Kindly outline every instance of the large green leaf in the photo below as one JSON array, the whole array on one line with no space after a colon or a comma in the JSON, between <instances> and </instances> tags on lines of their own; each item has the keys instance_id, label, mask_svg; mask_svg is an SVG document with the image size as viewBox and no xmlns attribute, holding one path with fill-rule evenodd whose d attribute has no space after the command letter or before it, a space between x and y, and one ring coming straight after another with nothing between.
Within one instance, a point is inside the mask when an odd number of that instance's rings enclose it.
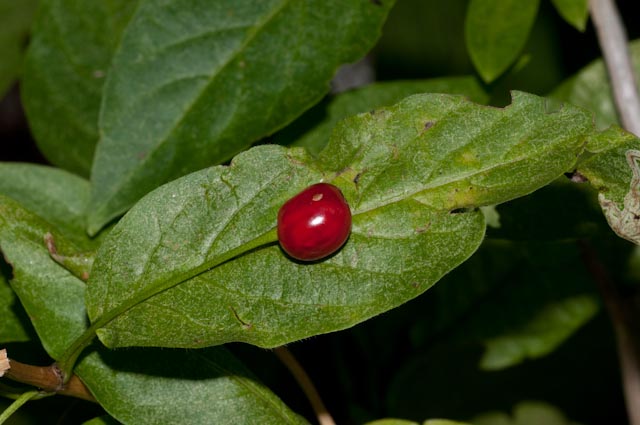
<instances>
[{"instance_id":1,"label":"large green leaf","mask_svg":"<svg viewBox=\"0 0 640 425\"><path fill-rule=\"evenodd\" d=\"M192 171L225 161L257 140L281 128L319 100L328 90L330 79L340 64L355 61L370 49L380 33L380 28L394 0L365 1L359 0L314 0L310 1L272 0L257 2L250 0L228 0L213 2L206 0L144 0L127 29L108 76L100 118L101 137L92 171L93 190L89 229L93 234L107 222L124 212L141 197L159 185Z\"/></svg>"},{"instance_id":2,"label":"large green leaf","mask_svg":"<svg viewBox=\"0 0 640 425\"><path fill-rule=\"evenodd\" d=\"M23 101L32 132L42 153L54 164L84 176L89 176L95 147L98 140L98 114L105 77L120 36L136 5L138 0L42 0L27 58L22 86Z\"/></svg>"},{"instance_id":3,"label":"large green leaf","mask_svg":"<svg viewBox=\"0 0 640 425\"><path fill-rule=\"evenodd\" d=\"M413 96L396 105L347 119L336 128L329 145L315 161L302 150L262 145L238 156L229 167L212 167L167 184L143 199L119 222L100 249L93 268L87 298L88 312L99 337L107 346L144 345L195 347L239 341L270 347L309 336L342 329L397 306L422 293L476 250L484 234L484 219L477 206L498 203L524 195L552 181L573 166L583 146L583 134L591 128L590 115L570 106L548 113L544 99L515 92L513 104L503 110L476 105L458 96L432 94ZM343 190L353 212L353 229L349 241L337 255L313 265L293 262L274 244L276 215L283 202L308 185L321 180L332 181Z\"/></svg>"},{"instance_id":4,"label":"large green leaf","mask_svg":"<svg viewBox=\"0 0 640 425\"><path fill-rule=\"evenodd\" d=\"M570 24L580 31L584 31L585 29L589 13L588 8L588 0L551 0L560 15Z\"/></svg>"},{"instance_id":5,"label":"large green leaf","mask_svg":"<svg viewBox=\"0 0 640 425\"><path fill-rule=\"evenodd\" d=\"M147 424L187 422L196 424L227 423L296 424L305 422L287 409L282 402L263 386L257 383L247 370L222 347L210 350L194 352L178 351L133 351L109 352L105 349L91 352L78 364L77 373L87 385L101 405L114 417L124 424ZM68 347L87 327L84 299L85 284L53 261L44 243L43 235L51 231L55 234L58 246L65 247L65 239L48 224L10 199L0 195L0 249L12 266L14 275L11 284L28 313L45 349L55 359L59 359Z\"/></svg>"},{"instance_id":6,"label":"large green leaf","mask_svg":"<svg viewBox=\"0 0 640 425\"><path fill-rule=\"evenodd\" d=\"M308 149L312 155L317 155L328 143L332 130L339 121L350 116L368 111L395 103L410 95L420 93L446 93L463 95L475 102L484 104L488 101L488 97L475 77L449 77L425 80L381 82L340 94L334 98L326 108L326 116L323 120L300 136L296 136L292 146L302 146ZM295 132L298 122L291 124L291 131L288 126L278 138L278 143L286 143L287 136L291 137L291 133ZM316 112L314 107L309 113L300 118L301 122Z\"/></svg>"},{"instance_id":7,"label":"large green leaf","mask_svg":"<svg viewBox=\"0 0 640 425\"><path fill-rule=\"evenodd\" d=\"M20 74L25 49L27 44L29 31L34 13L37 5L37 0L24 0L20 1L10 0L0 0L0 59L0 99L3 98L7 90Z\"/></svg>"},{"instance_id":8,"label":"large green leaf","mask_svg":"<svg viewBox=\"0 0 640 425\"><path fill-rule=\"evenodd\" d=\"M0 163L0 194L7 196L18 202L24 207L43 218L65 232L68 237L83 247L90 247L96 245L86 235L85 230L86 226L85 213L90 194L90 186L88 181L70 173L53 167L22 163Z\"/></svg>"},{"instance_id":9,"label":"large green leaf","mask_svg":"<svg viewBox=\"0 0 640 425\"><path fill-rule=\"evenodd\" d=\"M491 82L501 75L517 58L525 45L537 14L539 4L539 0L471 0L468 7L465 28L466 45L473 63L483 80L487 82Z\"/></svg>"},{"instance_id":10,"label":"large green leaf","mask_svg":"<svg viewBox=\"0 0 640 425\"><path fill-rule=\"evenodd\" d=\"M210 424L262 424L269 425L292 424L307 424L305 420L290 411L277 397L261 384L255 378L224 346L211 349L186 351L168 350L130 350L118 352L103 350L90 354L78 365L77 373L92 391L94 395L110 414L124 424L139 425L149 425L161 423Z\"/></svg>"},{"instance_id":11,"label":"large green leaf","mask_svg":"<svg viewBox=\"0 0 640 425\"><path fill-rule=\"evenodd\" d=\"M44 235L50 233L55 235L57 244L62 250L78 250L65 241L53 226L28 211L10 198L0 195L0 248L5 258L12 268L11 285L25 309L46 351L55 359L60 358L65 350L86 328L86 314L83 300L84 284L52 260L44 242Z\"/></svg>"},{"instance_id":12,"label":"large green leaf","mask_svg":"<svg viewBox=\"0 0 640 425\"><path fill-rule=\"evenodd\" d=\"M610 125L618 123L617 113L613 99L607 71L602 59L598 59L587 66L574 76L570 78L553 91L550 96L588 109L595 113L596 126L600 129L604 129ZM631 55L634 68L637 76L640 76L640 39L629 44L629 48Z\"/></svg>"},{"instance_id":13,"label":"large green leaf","mask_svg":"<svg viewBox=\"0 0 640 425\"><path fill-rule=\"evenodd\" d=\"M33 216L34 223L40 223L39 234L26 241L19 229L17 234L9 228L16 223L4 222L1 232L6 232L5 237L11 238L15 237L16 243L31 244L41 249L45 246L44 235L54 229L62 229L68 238L84 249L95 249L98 241L92 241L86 236L84 215L89 196L89 182L77 176L56 168L31 164L11 163L0 163L0 195L6 196L19 203L23 207L52 223L52 226L46 226L42 220ZM6 342L12 340L26 340L26 335L20 320L21 306L16 304L15 293L4 283L0 282L0 308L2 320L0 324L0 340ZM23 271L20 267L14 284L22 288L21 284L30 272L27 266ZM58 247L61 251L71 249L75 252L79 249L63 243ZM46 252L38 259L49 261ZM64 281L67 275L56 270ZM36 259L29 254L25 259ZM21 252L29 252L23 247ZM7 276L12 274L7 269Z\"/></svg>"}]
</instances>

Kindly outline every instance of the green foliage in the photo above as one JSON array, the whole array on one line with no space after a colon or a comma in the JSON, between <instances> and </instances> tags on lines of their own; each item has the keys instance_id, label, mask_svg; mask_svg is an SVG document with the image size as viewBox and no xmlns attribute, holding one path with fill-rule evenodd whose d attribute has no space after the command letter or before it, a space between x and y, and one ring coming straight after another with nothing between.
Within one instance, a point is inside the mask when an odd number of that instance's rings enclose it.
<instances>
[{"instance_id":1,"label":"green foliage","mask_svg":"<svg viewBox=\"0 0 640 425\"><path fill-rule=\"evenodd\" d=\"M294 129L285 132L278 138L278 142L295 146L304 146L314 157L325 147L329 140L332 130L338 122L350 116L365 112L395 103L410 95L420 93L447 93L464 95L475 102L484 104L488 101L488 97L476 79L472 77L450 77L446 78L417 81L398 81L377 83L336 96L326 107L326 117L302 135L295 133L296 123L290 125ZM306 116L313 117L319 108L314 108L299 120L304 124ZM292 143L286 139L293 139Z\"/></svg>"},{"instance_id":2,"label":"green foliage","mask_svg":"<svg viewBox=\"0 0 640 425\"><path fill-rule=\"evenodd\" d=\"M551 0L560 15L570 24L580 31L584 33L588 17L588 0Z\"/></svg>"},{"instance_id":3,"label":"green foliage","mask_svg":"<svg viewBox=\"0 0 640 425\"><path fill-rule=\"evenodd\" d=\"M101 136L92 171L92 201L88 219L89 233L94 234L105 224L125 211L142 196L159 185L192 171L227 160L254 142L286 125L326 94L331 77L340 64L357 60L371 49L393 0L373 2L357 0L297 2L285 0L261 2L230 0L213 3L203 0L145 0L125 31L106 83L99 124Z\"/></svg>"},{"instance_id":4,"label":"green foliage","mask_svg":"<svg viewBox=\"0 0 640 425\"><path fill-rule=\"evenodd\" d=\"M539 0L471 0L468 7L465 28L466 45L474 65L485 82L490 83L502 74L516 60L525 44L538 12Z\"/></svg>"},{"instance_id":5,"label":"green foliage","mask_svg":"<svg viewBox=\"0 0 640 425\"><path fill-rule=\"evenodd\" d=\"M125 424L157 423L172 418L177 421L187 418L188 423L223 423L233 417L241 421L255 420L264 424L304 423L265 388L255 382L251 374L223 348L196 353L163 351L159 352L106 352L103 348L83 358L76 371L104 408L113 416ZM84 303L85 284L64 269L51 258L41 235L53 233L58 246L65 248L66 242L51 224L29 212L9 198L0 196L0 245L7 261L12 265L14 277L11 281L12 287L27 311L43 345L52 358L59 359L74 340L84 333L87 325Z\"/></svg>"},{"instance_id":6,"label":"green foliage","mask_svg":"<svg viewBox=\"0 0 640 425\"><path fill-rule=\"evenodd\" d=\"M77 369L78 374L91 390L100 404L121 423L141 425L163 423L214 424L258 423L267 425L294 424L300 425L309 423L292 412L264 386L256 381L254 376L223 347L197 351L147 350L119 351L108 352L104 350L92 353L81 362Z\"/></svg>"},{"instance_id":7,"label":"green foliage","mask_svg":"<svg viewBox=\"0 0 640 425\"><path fill-rule=\"evenodd\" d=\"M29 27L35 2L0 2L0 69L0 93L18 76L24 37L32 34L20 87L30 127L42 153L54 166L0 162L0 342L16 359L42 365L55 360L62 374L76 373L98 402L78 422L92 424L220 423L303 424L312 417L306 401L297 399L293 380L267 349L304 340L294 348L314 352L305 361L339 415L339 422L375 425L538 424L569 425L568 416L591 424L600 412L609 421L606 403L617 400L619 380L609 325L601 312L593 261L599 261L630 294L637 289L637 250L614 234L602 213L622 209L637 184L627 153L640 149L640 139L618 127L604 64L596 61L552 91L550 99L516 90L548 91L561 67L557 24L572 32L555 14L583 32L587 21L586 0L527 1L503 0L402 0L392 14L381 43L372 51L395 0L302 1L282 0L154 0L122 1L41 0L33 28ZM305 187L327 181L341 188L354 216L350 237L337 253L314 262L297 262L278 246L276 225L279 208ZM383 81L323 98L338 67L366 56ZM0 396L13 397L30 390L2 378ZM629 45L639 68L640 44ZM390 74L388 65L413 67ZM587 369L593 385L581 385ZM47 397L42 406L56 405L55 397ZM473 62L480 78L468 76Z\"/></svg>"},{"instance_id":8,"label":"green foliage","mask_svg":"<svg viewBox=\"0 0 640 425\"><path fill-rule=\"evenodd\" d=\"M527 194L570 169L582 145L581 132L588 128L588 115L572 107L548 114L543 99L517 93L511 106L503 110L481 107L458 97L442 95L413 96L395 106L354 117L337 128L328 147L314 161L299 151L273 147L257 147L235 158L230 167L216 167L198 172L166 185L143 199L113 230L98 253L89 284L87 303L90 317L102 341L110 347L129 345L195 347L239 341L270 347L317 334L345 328L394 307L422 293L476 250L484 232L483 215L473 207L498 203ZM311 265L294 263L275 246L261 246L272 241L278 206L306 186L321 179L330 180L342 188L353 210L353 233L344 248L330 260ZM518 132L502 124L522 121ZM304 295L312 287L316 296L308 302ZM250 271L264 268L267 272L256 276ZM466 208L470 211L454 214L450 211ZM134 325L139 330L134 334L128 331ZM341 285L336 287L338 273Z\"/></svg>"},{"instance_id":9,"label":"green foliage","mask_svg":"<svg viewBox=\"0 0 640 425\"><path fill-rule=\"evenodd\" d=\"M130 0L89 1L83 0L43 0L36 19L33 38L29 46L23 82L23 100L33 134L42 153L55 165L87 177L90 171L96 143L99 139L97 122L105 77L121 34L138 2Z\"/></svg>"},{"instance_id":10,"label":"green foliage","mask_svg":"<svg viewBox=\"0 0 640 425\"><path fill-rule=\"evenodd\" d=\"M604 129L613 124L619 123L617 118L616 111L611 93L611 88L603 61L599 59L588 65L575 75L567 80L550 94L550 96L590 110L595 113L595 118L596 126L600 129ZM630 43L629 48L634 68L636 75L640 75L640 40Z\"/></svg>"}]
</instances>

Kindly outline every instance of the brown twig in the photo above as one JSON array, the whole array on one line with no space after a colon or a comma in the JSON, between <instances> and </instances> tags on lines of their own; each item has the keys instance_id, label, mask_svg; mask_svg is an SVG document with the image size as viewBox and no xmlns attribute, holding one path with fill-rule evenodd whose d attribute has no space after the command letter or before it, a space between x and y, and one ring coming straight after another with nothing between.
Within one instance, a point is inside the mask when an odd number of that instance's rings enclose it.
<instances>
[{"instance_id":1,"label":"brown twig","mask_svg":"<svg viewBox=\"0 0 640 425\"><path fill-rule=\"evenodd\" d=\"M311 404L320 425L335 425L335 421L326 408L312 381L306 372L290 351L286 347L282 346L274 349L274 353L291 373L302 389Z\"/></svg>"},{"instance_id":2,"label":"brown twig","mask_svg":"<svg viewBox=\"0 0 640 425\"><path fill-rule=\"evenodd\" d=\"M583 262L587 270L595 280L614 328L620 365L627 411L630 425L640 425L640 348L635 325L633 321L634 314L633 305L629 300L621 296L616 285L599 259L596 252L589 242L580 240L579 245Z\"/></svg>"},{"instance_id":3,"label":"brown twig","mask_svg":"<svg viewBox=\"0 0 640 425\"><path fill-rule=\"evenodd\" d=\"M65 383L63 374L55 363L49 366L35 366L22 363L8 358L5 350L0 350L0 365L5 364L4 369L0 375L17 382L33 386L47 393L55 393L74 397L94 402L97 402L84 383L75 375L72 375L70 379Z\"/></svg>"}]
</instances>

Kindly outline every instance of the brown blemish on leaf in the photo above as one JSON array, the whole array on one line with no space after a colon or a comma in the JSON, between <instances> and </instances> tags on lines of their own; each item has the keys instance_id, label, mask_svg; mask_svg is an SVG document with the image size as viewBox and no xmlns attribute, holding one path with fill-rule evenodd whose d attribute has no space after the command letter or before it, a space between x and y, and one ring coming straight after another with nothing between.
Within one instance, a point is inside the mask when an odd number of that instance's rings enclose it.
<instances>
[{"instance_id":1,"label":"brown blemish on leaf","mask_svg":"<svg viewBox=\"0 0 640 425\"><path fill-rule=\"evenodd\" d=\"M392 159L397 161L400 156L400 152L397 146L396 145L392 145L391 147L392 151Z\"/></svg>"},{"instance_id":2,"label":"brown blemish on leaf","mask_svg":"<svg viewBox=\"0 0 640 425\"><path fill-rule=\"evenodd\" d=\"M431 225L431 223L430 222L425 225L417 228L415 230L416 234L421 234L427 232Z\"/></svg>"},{"instance_id":3,"label":"brown blemish on leaf","mask_svg":"<svg viewBox=\"0 0 640 425\"><path fill-rule=\"evenodd\" d=\"M371 3L378 6L382 6L383 5L381 0L370 0Z\"/></svg>"},{"instance_id":4,"label":"brown blemish on leaf","mask_svg":"<svg viewBox=\"0 0 640 425\"><path fill-rule=\"evenodd\" d=\"M52 257L56 257L58 253L55 244L53 235L49 232L47 232L44 236L44 241L48 251Z\"/></svg>"},{"instance_id":5,"label":"brown blemish on leaf","mask_svg":"<svg viewBox=\"0 0 640 425\"><path fill-rule=\"evenodd\" d=\"M588 182L588 178L586 177L576 170L573 170L575 171L569 173L565 173L565 176L575 183L584 183Z\"/></svg>"},{"instance_id":6,"label":"brown blemish on leaf","mask_svg":"<svg viewBox=\"0 0 640 425\"><path fill-rule=\"evenodd\" d=\"M243 321L239 316L237 312L234 308L233 306L229 306L229 308L237 321L240 323L243 328L243 329L247 330L251 329L253 325L250 323Z\"/></svg>"}]
</instances>

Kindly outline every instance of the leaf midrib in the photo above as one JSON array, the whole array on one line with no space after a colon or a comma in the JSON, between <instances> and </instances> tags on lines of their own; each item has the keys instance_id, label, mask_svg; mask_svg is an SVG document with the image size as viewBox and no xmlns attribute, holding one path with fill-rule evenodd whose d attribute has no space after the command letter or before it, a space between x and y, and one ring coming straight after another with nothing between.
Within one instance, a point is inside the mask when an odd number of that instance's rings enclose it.
<instances>
[{"instance_id":1,"label":"leaf midrib","mask_svg":"<svg viewBox=\"0 0 640 425\"><path fill-rule=\"evenodd\" d=\"M178 118L175 123L159 141L149 150L147 155L125 174L125 178L120 178L118 184L111 186L111 190L107 190L101 198L106 200L105 205L118 193L129 183L132 177L136 174L138 169L150 160L155 152L167 143L173 133L182 123L202 97L206 90L204 89L197 95L187 107L183 109L182 113ZM208 88L231 63L238 57L263 29L285 9L292 0L282 0L282 2L253 27L253 31L249 31L245 39L232 55L218 68L218 72L210 74L208 81L204 87ZM104 137L104 131L101 121L101 133Z\"/></svg>"}]
</instances>

